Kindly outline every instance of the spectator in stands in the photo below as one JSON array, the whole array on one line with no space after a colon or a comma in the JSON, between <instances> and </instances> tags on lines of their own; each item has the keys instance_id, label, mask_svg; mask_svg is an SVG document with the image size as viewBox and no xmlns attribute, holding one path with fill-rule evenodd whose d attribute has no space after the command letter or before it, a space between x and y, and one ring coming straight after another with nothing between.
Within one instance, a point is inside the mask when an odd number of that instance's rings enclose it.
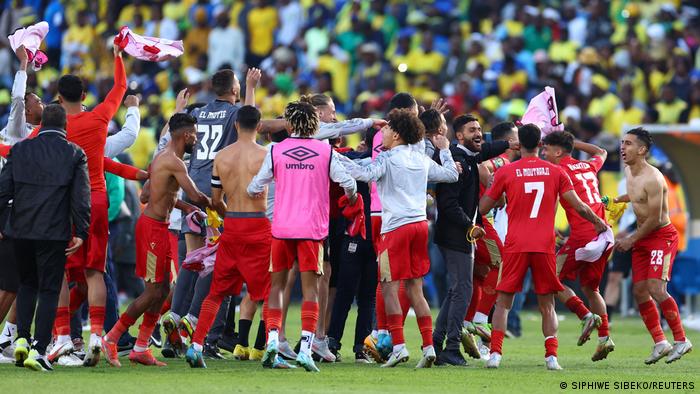
<instances>
[{"instance_id":1,"label":"spectator in stands","mask_svg":"<svg viewBox=\"0 0 700 394\"><path fill-rule=\"evenodd\" d=\"M208 65L207 69L208 73L212 75L223 66L227 66L234 70L237 74L242 75L245 52L245 43L243 34L239 28L230 24L230 19L228 11L222 11L216 17L216 27L209 32L208 43Z\"/></svg>"}]
</instances>

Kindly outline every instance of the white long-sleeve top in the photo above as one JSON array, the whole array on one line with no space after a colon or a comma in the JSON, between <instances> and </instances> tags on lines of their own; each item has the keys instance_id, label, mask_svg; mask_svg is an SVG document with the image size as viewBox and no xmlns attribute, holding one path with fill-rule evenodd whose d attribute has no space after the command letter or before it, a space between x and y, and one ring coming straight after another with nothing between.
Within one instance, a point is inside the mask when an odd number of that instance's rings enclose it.
<instances>
[{"instance_id":1,"label":"white long-sleeve top","mask_svg":"<svg viewBox=\"0 0 700 394\"><path fill-rule=\"evenodd\" d=\"M374 124L373 120L370 119L355 118L334 123L326 123L322 122L320 123L318 132L313 137L314 139L321 140L337 138L366 130Z\"/></svg>"},{"instance_id":2,"label":"white long-sleeve top","mask_svg":"<svg viewBox=\"0 0 700 394\"><path fill-rule=\"evenodd\" d=\"M375 181L382 204L382 224L381 233L384 234L404 225L426 220L426 194L428 182L440 182L451 183L457 181L459 174L449 149L440 150L440 158L443 165L439 165L425 154L425 147L422 142L414 145L400 145L379 154L373 162L363 160L356 163L344 157L343 162L352 177L359 181L366 182Z\"/></svg>"},{"instance_id":3,"label":"white long-sleeve top","mask_svg":"<svg viewBox=\"0 0 700 394\"><path fill-rule=\"evenodd\" d=\"M347 171L341 160L343 156L332 150L331 155L330 170L329 175L331 180L339 184L344 190L346 196L350 197L356 193L357 187L355 179ZM263 191L266 185L270 184L274 179L272 157L272 148L267 153L267 154L259 171L248 186L247 191L251 197Z\"/></svg>"},{"instance_id":4,"label":"white long-sleeve top","mask_svg":"<svg viewBox=\"0 0 700 394\"><path fill-rule=\"evenodd\" d=\"M25 100L27 76L26 71L20 70L15 75L11 96L11 103L10 112L7 125L0 131L0 142L10 145L12 145L26 138L32 131L34 127L26 122L25 109Z\"/></svg>"},{"instance_id":5,"label":"white long-sleeve top","mask_svg":"<svg viewBox=\"0 0 700 394\"><path fill-rule=\"evenodd\" d=\"M138 107L128 107L127 111L122 129L117 133L107 137L105 145L105 156L112 158L118 155L133 145L138 135L140 128L140 113Z\"/></svg>"}]
</instances>

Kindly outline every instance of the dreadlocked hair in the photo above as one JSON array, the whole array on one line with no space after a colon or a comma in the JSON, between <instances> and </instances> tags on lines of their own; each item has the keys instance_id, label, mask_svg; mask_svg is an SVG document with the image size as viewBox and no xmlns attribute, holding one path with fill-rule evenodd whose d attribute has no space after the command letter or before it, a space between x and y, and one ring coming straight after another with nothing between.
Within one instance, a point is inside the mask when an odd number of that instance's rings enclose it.
<instances>
[{"instance_id":1,"label":"dreadlocked hair","mask_svg":"<svg viewBox=\"0 0 700 394\"><path fill-rule=\"evenodd\" d=\"M298 101L291 102L285 107L284 117L291 127L292 131L292 134L297 134L301 137L309 137L315 134L319 128L319 118L313 105L309 103Z\"/></svg>"}]
</instances>

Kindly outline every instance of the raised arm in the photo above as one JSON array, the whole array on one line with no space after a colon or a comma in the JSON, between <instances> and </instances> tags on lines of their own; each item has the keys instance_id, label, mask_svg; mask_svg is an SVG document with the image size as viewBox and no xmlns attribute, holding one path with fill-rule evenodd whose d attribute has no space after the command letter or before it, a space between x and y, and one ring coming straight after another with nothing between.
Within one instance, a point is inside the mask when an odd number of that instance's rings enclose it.
<instances>
[{"instance_id":1,"label":"raised arm","mask_svg":"<svg viewBox=\"0 0 700 394\"><path fill-rule=\"evenodd\" d=\"M12 88L10 113L8 119L6 129L9 136L17 140L25 139L28 134L26 123L25 104L25 100L27 77L26 69L27 71L28 58L25 47L22 45L17 48L16 53L20 61L20 67L15 76Z\"/></svg>"},{"instance_id":2,"label":"raised arm","mask_svg":"<svg viewBox=\"0 0 700 394\"><path fill-rule=\"evenodd\" d=\"M251 68L247 71L246 80L246 89L245 100L244 104L254 106L256 105L255 94L255 90L259 81L261 77L261 71L256 68Z\"/></svg>"},{"instance_id":3,"label":"raised arm","mask_svg":"<svg viewBox=\"0 0 700 394\"><path fill-rule=\"evenodd\" d=\"M495 141L491 143L485 143L482 145L482 149L477 156L477 162L481 163L491 159L500 155L506 151L510 147L510 143L507 141Z\"/></svg>"},{"instance_id":4,"label":"raised arm","mask_svg":"<svg viewBox=\"0 0 700 394\"><path fill-rule=\"evenodd\" d=\"M127 111L123 127L118 133L107 137L105 148L105 156L110 157L115 157L133 145L138 135L140 128L140 122L139 101L138 97L129 94L124 101L124 103L127 107Z\"/></svg>"},{"instance_id":5,"label":"raised arm","mask_svg":"<svg viewBox=\"0 0 700 394\"><path fill-rule=\"evenodd\" d=\"M127 89L127 82L125 70L122 57L122 51L116 44L114 47L114 85L102 103L97 105L92 112L102 118L103 121L107 122L113 118L117 111L124 95Z\"/></svg>"},{"instance_id":6,"label":"raised arm","mask_svg":"<svg viewBox=\"0 0 700 394\"><path fill-rule=\"evenodd\" d=\"M608 154L606 150L599 147L595 145L578 140L574 140L574 148L586 153L592 157L597 159L601 164L605 162Z\"/></svg>"},{"instance_id":7,"label":"raised arm","mask_svg":"<svg viewBox=\"0 0 700 394\"><path fill-rule=\"evenodd\" d=\"M216 163L216 159L212 171L211 189L212 191L212 203L213 207L221 217L225 217L227 210L227 206L223 198L225 194L223 190L221 181L218 172Z\"/></svg>"},{"instance_id":8,"label":"raised arm","mask_svg":"<svg viewBox=\"0 0 700 394\"><path fill-rule=\"evenodd\" d=\"M442 165L437 164L434 160L426 156L425 159L429 161L428 182L443 182L450 183L457 182L459 175L456 165L449 149L449 141L443 136L440 135L435 137L434 144L435 142L435 147L439 149L440 160Z\"/></svg>"},{"instance_id":9,"label":"raised arm","mask_svg":"<svg viewBox=\"0 0 700 394\"><path fill-rule=\"evenodd\" d=\"M272 162L272 150L274 147L268 151L266 156L263 161L263 163L259 171L251 181L247 188L247 193L252 197L262 197L262 194L265 189L265 186L272 182L274 178Z\"/></svg>"}]
</instances>

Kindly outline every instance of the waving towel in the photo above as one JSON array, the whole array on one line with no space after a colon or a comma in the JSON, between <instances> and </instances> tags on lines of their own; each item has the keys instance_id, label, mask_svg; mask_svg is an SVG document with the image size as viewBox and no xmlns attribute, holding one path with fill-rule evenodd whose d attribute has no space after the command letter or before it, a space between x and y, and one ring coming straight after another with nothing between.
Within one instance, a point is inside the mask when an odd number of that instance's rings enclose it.
<instances>
[{"instance_id":1,"label":"waving towel","mask_svg":"<svg viewBox=\"0 0 700 394\"><path fill-rule=\"evenodd\" d=\"M531 123L537 125L541 130L543 137L553 132L565 130L563 124L559 121L554 88L547 86L544 91L533 98L528 105L525 113L519 122L522 125Z\"/></svg>"},{"instance_id":2,"label":"waving towel","mask_svg":"<svg viewBox=\"0 0 700 394\"><path fill-rule=\"evenodd\" d=\"M27 53L29 62L31 63L34 70L38 71L44 64L48 62L48 58L46 54L39 49L43 40L49 32L49 26L47 22L43 21L36 24L23 28L17 29L13 34L8 37L12 50L14 51L23 44Z\"/></svg>"},{"instance_id":3,"label":"waving towel","mask_svg":"<svg viewBox=\"0 0 700 394\"><path fill-rule=\"evenodd\" d=\"M184 51L183 43L181 40L175 41L159 38L141 36L132 32L128 27L124 26L114 39L114 44L121 48L130 55L141 60L158 62L166 60L172 57L178 57L182 55Z\"/></svg>"}]
</instances>

